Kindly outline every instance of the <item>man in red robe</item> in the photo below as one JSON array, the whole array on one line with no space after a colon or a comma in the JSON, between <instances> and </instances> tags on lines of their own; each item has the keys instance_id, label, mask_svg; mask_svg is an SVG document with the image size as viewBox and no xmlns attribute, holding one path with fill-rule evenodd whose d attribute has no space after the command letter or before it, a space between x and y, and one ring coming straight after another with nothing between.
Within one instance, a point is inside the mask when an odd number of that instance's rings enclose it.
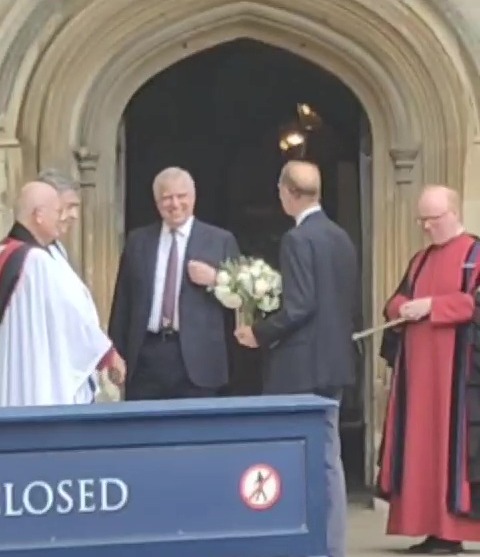
<instances>
[{"instance_id":1,"label":"man in red robe","mask_svg":"<svg viewBox=\"0 0 480 557\"><path fill-rule=\"evenodd\" d=\"M385 314L388 320L403 318L407 321L399 330L398 350L395 358L391 390L380 457L379 492L390 504L387 534L426 537L425 540L409 548L408 552L416 554L455 554L463 551L462 541L480 541L480 461L473 448L478 442L479 389L473 380L470 331L475 309L475 292L479 282L480 258L480 241L465 232L460 220L459 199L455 192L443 186L427 186L421 194L418 205L418 221L432 244L414 256L401 283L386 305Z\"/></svg>"}]
</instances>

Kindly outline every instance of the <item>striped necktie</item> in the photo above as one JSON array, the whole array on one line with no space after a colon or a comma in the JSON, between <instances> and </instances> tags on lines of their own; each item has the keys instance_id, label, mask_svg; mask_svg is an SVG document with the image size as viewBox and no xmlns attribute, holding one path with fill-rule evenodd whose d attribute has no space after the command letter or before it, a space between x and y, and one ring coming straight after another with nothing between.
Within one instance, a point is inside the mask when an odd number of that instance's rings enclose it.
<instances>
[{"instance_id":1,"label":"striped necktie","mask_svg":"<svg viewBox=\"0 0 480 557\"><path fill-rule=\"evenodd\" d=\"M176 231L172 229L170 232L171 236L171 245L167 265L164 287L161 316L161 327L173 327L174 318L176 293L178 258L178 249L177 244Z\"/></svg>"}]
</instances>

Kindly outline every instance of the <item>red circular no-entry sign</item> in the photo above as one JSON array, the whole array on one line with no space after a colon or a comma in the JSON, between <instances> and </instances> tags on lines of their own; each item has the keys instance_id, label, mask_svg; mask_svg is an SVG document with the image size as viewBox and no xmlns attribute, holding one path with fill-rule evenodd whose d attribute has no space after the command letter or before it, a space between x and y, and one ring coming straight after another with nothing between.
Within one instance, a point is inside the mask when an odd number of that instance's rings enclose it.
<instances>
[{"instance_id":1,"label":"red circular no-entry sign","mask_svg":"<svg viewBox=\"0 0 480 557\"><path fill-rule=\"evenodd\" d=\"M274 506L278 501L281 494L281 479L279 474L272 466L265 464L255 464L247 469L243 474L240 481L240 494L243 501L248 507L254 510L267 510Z\"/></svg>"}]
</instances>

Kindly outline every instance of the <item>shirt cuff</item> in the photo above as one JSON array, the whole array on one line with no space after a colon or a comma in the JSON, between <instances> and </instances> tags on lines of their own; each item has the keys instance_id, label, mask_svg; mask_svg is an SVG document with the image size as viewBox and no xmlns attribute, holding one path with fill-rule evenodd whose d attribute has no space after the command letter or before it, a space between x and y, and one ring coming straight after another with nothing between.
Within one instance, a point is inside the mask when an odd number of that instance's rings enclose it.
<instances>
[{"instance_id":1,"label":"shirt cuff","mask_svg":"<svg viewBox=\"0 0 480 557\"><path fill-rule=\"evenodd\" d=\"M112 346L102 358L97 365L97 371L101 371L103 369L111 367L113 363L114 358L116 354L116 351L112 344Z\"/></svg>"}]
</instances>

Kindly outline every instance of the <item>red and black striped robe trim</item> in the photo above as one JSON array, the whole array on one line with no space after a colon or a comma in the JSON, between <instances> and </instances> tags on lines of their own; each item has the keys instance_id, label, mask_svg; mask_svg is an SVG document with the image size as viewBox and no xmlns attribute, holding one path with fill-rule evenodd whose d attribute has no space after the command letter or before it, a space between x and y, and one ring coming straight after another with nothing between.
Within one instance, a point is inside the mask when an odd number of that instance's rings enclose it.
<instances>
[{"instance_id":1,"label":"red and black striped robe trim","mask_svg":"<svg viewBox=\"0 0 480 557\"><path fill-rule=\"evenodd\" d=\"M2 322L11 297L14 291L22 272L24 262L31 246L20 241L8 239L1 244L0 257L0 323Z\"/></svg>"},{"instance_id":2,"label":"red and black striped robe trim","mask_svg":"<svg viewBox=\"0 0 480 557\"><path fill-rule=\"evenodd\" d=\"M480 519L480 296L478 291L475 296L475 311L472 325L460 327L457 331L455 358L456 372L453 377L449 460L450 464L449 475L448 508L455 514L472 518ZM460 488L465 475L469 485L468 494L463 493Z\"/></svg>"},{"instance_id":3,"label":"red and black striped robe trim","mask_svg":"<svg viewBox=\"0 0 480 557\"><path fill-rule=\"evenodd\" d=\"M49 253L47 249L39 243L30 231L25 226L15 221L6 238L0 245L7 245L4 258L0 253L0 324L3 319L4 313L20 276L26 256L30 248L34 247L46 250Z\"/></svg>"}]
</instances>

